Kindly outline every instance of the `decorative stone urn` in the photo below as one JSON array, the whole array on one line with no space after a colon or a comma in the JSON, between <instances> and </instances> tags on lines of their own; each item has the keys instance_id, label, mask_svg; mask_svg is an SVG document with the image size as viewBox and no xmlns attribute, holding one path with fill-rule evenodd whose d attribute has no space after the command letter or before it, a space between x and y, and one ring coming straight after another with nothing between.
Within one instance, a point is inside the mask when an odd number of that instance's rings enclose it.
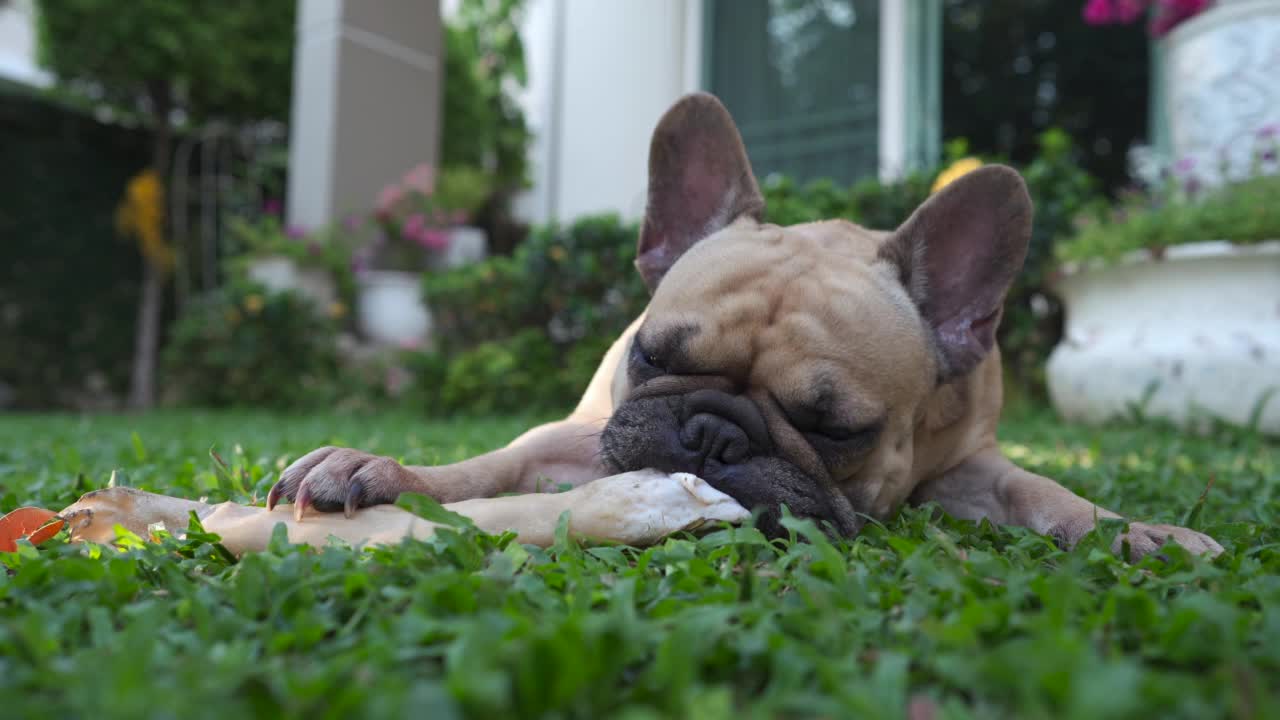
<instances>
[{"instance_id":1,"label":"decorative stone urn","mask_svg":"<svg viewBox=\"0 0 1280 720\"><path fill-rule=\"evenodd\" d=\"M1049 357L1047 375L1051 399L1058 412L1067 419L1096 423L1137 411L1143 416L1164 418L1197 429L1214 417L1240 426L1256 422L1261 431L1280 435L1280 240L1251 246L1211 242L1169 247L1158 260L1146 251L1135 253L1112 265L1096 263L1066 267L1054 288L1064 301L1066 316L1065 336Z\"/></svg>"},{"instance_id":2,"label":"decorative stone urn","mask_svg":"<svg viewBox=\"0 0 1280 720\"><path fill-rule=\"evenodd\" d=\"M1163 99L1169 125L1172 158L1191 162L1198 179L1211 186L1229 178L1238 179L1248 174L1260 141L1274 143L1280 140L1280 94L1280 0L1218 0L1209 9L1177 25L1160 43L1164 67Z\"/></svg>"},{"instance_id":3,"label":"decorative stone urn","mask_svg":"<svg viewBox=\"0 0 1280 720\"><path fill-rule=\"evenodd\" d=\"M455 268L482 261L487 257L487 234L483 228L470 226L457 226L449 230L450 242L448 247L440 258L440 265L444 268Z\"/></svg>"},{"instance_id":4,"label":"decorative stone urn","mask_svg":"<svg viewBox=\"0 0 1280 720\"><path fill-rule=\"evenodd\" d=\"M252 261L247 270L248 277L272 292L296 291L313 302L318 307L322 309L329 308L337 299L337 291L333 279L325 270L299 267L297 263L290 258L282 256L265 256Z\"/></svg>"},{"instance_id":5,"label":"decorative stone urn","mask_svg":"<svg viewBox=\"0 0 1280 720\"><path fill-rule=\"evenodd\" d=\"M360 274L356 317L359 330L366 339L377 344L404 347L422 346L428 339L432 325L430 312L423 301L422 273L395 271L366 271Z\"/></svg>"},{"instance_id":6,"label":"decorative stone urn","mask_svg":"<svg viewBox=\"0 0 1280 720\"><path fill-rule=\"evenodd\" d=\"M431 314L423 299L422 273L394 271L366 271L359 276L356 321L361 335L376 344L406 347L417 347L429 343L432 326ZM432 259L432 269L447 270L483 260L487 253L487 235L482 228L462 226L450 229L450 245Z\"/></svg>"}]
</instances>

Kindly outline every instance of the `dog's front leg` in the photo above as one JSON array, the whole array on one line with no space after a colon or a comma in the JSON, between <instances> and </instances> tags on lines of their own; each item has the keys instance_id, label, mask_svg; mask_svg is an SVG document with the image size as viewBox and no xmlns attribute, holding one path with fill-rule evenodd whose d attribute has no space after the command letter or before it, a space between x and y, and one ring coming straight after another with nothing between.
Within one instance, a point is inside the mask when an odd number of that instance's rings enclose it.
<instances>
[{"instance_id":1,"label":"dog's front leg","mask_svg":"<svg viewBox=\"0 0 1280 720\"><path fill-rule=\"evenodd\" d=\"M428 495L445 504L511 492L535 492L553 490L566 485L574 487L611 474L600 463L600 435L613 409L611 385L633 337L645 317L642 313L609 348L576 409L567 419L533 428L502 449L451 465L435 467L402 466L393 459L346 448L324 447L307 454L288 467L268 494L267 505L271 509L281 498L293 501L298 519L309 505L324 512L342 510L349 516L358 507L394 502L403 491Z\"/></svg>"},{"instance_id":2,"label":"dog's front leg","mask_svg":"<svg viewBox=\"0 0 1280 720\"><path fill-rule=\"evenodd\" d=\"M974 455L951 470L921 484L910 498L916 504L935 500L950 514L963 519L976 520L987 518L996 523L1022 526L1053 537L1069 547L1094 528L1096 518L1120 518L1117 514L1087 501L1052 480L1024 470L992 448ZM1165 541L1172 540L1194 554L1219 554L1223 548L1207 535L1177 525L1129 523L1129 531L1116 538L1112 551L1119 552L1125 542L1129 545L1132 561L1156 551Z\"/></svg>"},{"instance_id":3,"label":"dog's front leg","mask_svg":"<svg viewBox=\"0 0 1280 720\"><path fill-rule=\"evenodd\" d=\"M348 448L323 447L306 454L286 469L267 497L269 509L282 499L293 501L298 518L308 506L324 512L344 511L348 516L358 507L394 502L403 491L424 494L444 503L498 495L503 493L549 491L565 485L574 487L609 474L599 463L599 436L605 421L574 417L536 427L501 449L446 466L401 466L396 460Z\"/></svg>"}]
</instances>

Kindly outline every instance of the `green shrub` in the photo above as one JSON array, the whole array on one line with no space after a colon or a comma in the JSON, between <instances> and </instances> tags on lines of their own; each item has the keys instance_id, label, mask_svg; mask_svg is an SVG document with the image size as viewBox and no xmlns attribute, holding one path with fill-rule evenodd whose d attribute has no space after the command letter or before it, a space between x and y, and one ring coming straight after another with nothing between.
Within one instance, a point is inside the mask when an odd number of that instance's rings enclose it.
<instances>
[{"instance_id":1,"label":"green shrub","mask_svg":"<svg viewBox=\"0 0 1280 720\"><path fill-rule=\"evenodd\" d=\"M934 173L914 173L896 181L887 184L870 177L850 187L841 187L826 179L819 179L801 186L785 176L771 176L765 183L762 189L766 202L766 221L781 225L786 225L838 218L848 219L875 230L892 230L902 223L928 197Z\"/></svg>"},{"instance_id":2,"label":"green shrub","mask_svg":"<svg viewBox=\"0 0 1280 720\"><path fill-rule=\"evenodd\" d=\"M1170 246L1207 241L1222 240L1240 244L1250 244L1280 238L1280 205L1275 201L1280 195L1280 175L1261 175L1219 188L1197 201L1180 200L1178 191L1165 190L1151 195L1132 194L1107 211L1087 219L1079 233L1057 246L1057 258L1063 261L1116 260L1133 251L1159 249Z\"/></svg>"},{"instance_id":3,"label":"green shrub","mask_svg":"<svg viewBox=\"0 0 1280 720\"><path fill-rule=\"evenodd\" d=\"M649 297L633 265L638 228L610 214L585 218L567 226L553 225L538 230L509 257L496 257L474 265L427 276L423 287L437 327L438 353L409 358L408 365L416 380L410 403L440 414L554 410L571 407L588 383L607 347L643 309Z\"/></svg>"},{"instance_id":4,"label":"green shrub","mask_svg":"<svg viewBox=\"0 0 1280 720\"><path fill-rule=\"evenodd\" d=\"M428 274L423 288L435 320L442 351L451 355L484 342L506 339L525 328L537 328L560 350L584 338L618 335L643 309L649 297L634 267L637 226L621 222L614 214L584 218L568 226L553 225L538 230L509 257L499 257L444 273Z\"/></svg>"},{"instance_id":5,"label":"green shrub","mask_svg":"<svg viewBox=\"0 0 1280 720\"><path fill-rule=\"evenodd\" d=\"M182 312L171 329L171 337L163 356L163 378L168 399L179 404L214 407L245 406L281 409L324 407L331 404L340 388L336 338L336 330L329 320L318 313L309 301L294 293L270 293L253 284L237 283L193 301Z\"/></svg>"}]
</instances>

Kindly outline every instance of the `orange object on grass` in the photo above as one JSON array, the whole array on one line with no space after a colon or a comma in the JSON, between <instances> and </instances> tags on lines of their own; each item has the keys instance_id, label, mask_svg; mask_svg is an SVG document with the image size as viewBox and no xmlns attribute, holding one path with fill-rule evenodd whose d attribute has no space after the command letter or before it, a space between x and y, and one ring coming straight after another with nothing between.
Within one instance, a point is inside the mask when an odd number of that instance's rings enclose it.
<instances>
[{"instance_id":1,"label":"orange object on grass","mask_svg":"<svg viewBox=\"0 0 1280 720\"><path fill-rule=\"evenodd\" d=\"M13 552L17 550L17 541L24 538L33 544L38 544L54 536L65 525L64 521L57 519L56 513L41 508L31 507L21 507L0 518L0 552Z\"/></svg>"}]
</instances>

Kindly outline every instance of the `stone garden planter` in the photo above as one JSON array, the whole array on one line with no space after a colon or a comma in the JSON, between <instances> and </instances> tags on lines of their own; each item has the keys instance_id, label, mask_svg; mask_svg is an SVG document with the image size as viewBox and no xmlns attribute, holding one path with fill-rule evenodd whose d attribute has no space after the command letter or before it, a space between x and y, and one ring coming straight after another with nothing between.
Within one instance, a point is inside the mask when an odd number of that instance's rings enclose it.
<instances>
[{"instance_id":1,"label":"stone garden planter","mask_svg":"<svg viewBox=\"0 0 1280 720\"><path fill-rule=\"evenodd\" d=\"M321 309L329 308L338 298L335 284L329 273L323 270L299 267L295 261L287 257L279 256L267 256L255 260L249 265L247 273L250 279L262 285L268 290L274 292L296 291L313 302Z\"/></svg>"},{"instance_id":2,"label":"stone garden planter","mask_svg":"<svg viewBox=\"0 0 1280 720\"><path fill-rule=\"evenodd\" d=\"M391 271L366 271L358 277L357 327L366 339L376 344L406 347L423 345L428 339L432 325L430 313L422 298L422 273Z\"/></svg>"},{"instance_id":3,"label":"stone garden planter","mask_svg":"<svg viewBox=\"0 0 1280 720\"><path fill-rule=\"evenodd\" d=\"M1047 377L1052 403L1064 418L1093 423L1125 415L1137 406L1145 417L1162 417L1188 427L1199 427L1211 416L1246 426L1262 406L1258 425L1264 432L1280 434L1280 240L1249 246L1210 242L1170 247L1159 260L1146 252L1135 253L1112 265L1093 264L1066 268L1055 288L1065 303L1066 319L1065 335L1048 360Z\"/></svg>"},{"instance_id":4,"label":"stone garden planter","mask_svg":"<svg viewBox=\"0 0 1280 720\"><path fill-rule=\"evenodd\" d=\"M482 261L487 257L487 235L483 228L468 226L460 226L449 229L450 239L449 247L440 257L440 267L447 269L454 268Z\"/></svg>"},{"instance_id":5,"label":"stone garden planter","mask_svg":"<svg viewBox=\"0 0 1280 720\"><path fill-rule=\"evenodd\" d=\"M368 271L358 277L357 326L363 337L377 344L400 346L420 346L429 341L432 325L430 312L422 299L422 273L393 271ZM432 268L446 270L485 260L487 253L487 237L483 229L472 227L457 227L450 230L450 242L448 248L433 259Z\"/></svg>"},{"instance_id":6,"label":"stone garden planter","mask_svg":"<svg viewBox=\"0 0 1280 720\"><path fill-rule=\"evenodd\" d=\"M1280 47L1280 0L1218 0L1208 9L1175 27L1159 44L1164 63L1163 99L1169 128L1172 158L1191 161L1196 177L1210 185L1223 181L1221 170L1225 162L1228 176L1238 178L1248 173L1257 145L1259 133L1266 127L1280 127L1280 67L1275 50Z\"/></svg>"}]
</instances>

